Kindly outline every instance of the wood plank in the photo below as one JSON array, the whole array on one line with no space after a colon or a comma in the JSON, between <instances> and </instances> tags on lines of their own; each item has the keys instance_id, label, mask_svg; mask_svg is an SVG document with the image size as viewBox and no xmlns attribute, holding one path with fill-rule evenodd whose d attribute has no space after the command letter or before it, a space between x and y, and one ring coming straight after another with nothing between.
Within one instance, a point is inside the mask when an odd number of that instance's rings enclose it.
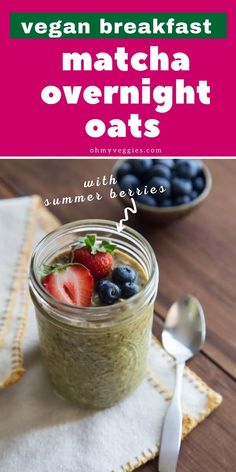
<instances>
[{"instance_id":1,"label":"wood plank","mask_svg":"<svg viewBox=\"0 0 236 472\"><path fill-rule=\"evenodd\" d=\"M207 323L207 341L204 347L204 351L221 366L235 377L236 373L235 361L236 357L235 343L236 321L235 313L236 297L235 285L236 273L236 267L234 262L236 258L236 220L234 216L236 212L236 199L232 197L234 191L236 172L236 161L230 159L226 162L213 160L208 162L213 174L213 190L207 201L201 208L184 220L180 221L173 225L154 232L148 233L150 241L156 249L159 262L161 275L159 296L156 306L160 313L164 317L172 301L178 298L183 292L192 293L200 299L205 311Z\"/></svg>"},{"instance_id":2,"label":"wood plank","mask_svg":"<svg viewBox=\"0 0 236 472\"><path fill-rule=\"evenodd\" d=\"M234 193L236 169L236 161L227 159L207 160L213 176L213 191L202 207L187 217L169 226L158 228L149 227L133 216L128 222L143 233L151 243L156 253L160 267L160 284L156 307L163 318L170 304L184 292L191 292L199 298L205 309L208 331L207 339L204 349L208 356L233 376L236 377L235 360L236 356L235 343L236 321L235 312L236 296L235 289L236 267L236 246L235 242L236 228L236 199L232 197ZM109 174L114 162L105 159L79 160L3 160L0 164L0 176L19 194L40 193L43 199L83 193L83 181L86 179ZM121 217L123 210L118 201L109 199L107 188L100 189L104 199L98 202L50 207L52 211L64 222L82 218L105 218L117 220Z\"/></svg>"},{"instance_id":3,"label":"wood plank","mask_svg":"<svg viewBox=\"0 0 236 472\"><path fill-rule=\"evenodd\" d=\"M0 178L0 197L1 199L10 198L14 196L13 192L11 190L5 183L1 181L1 176Z\"/></svg>"},{"instance_id":4,"label":"wood plank","mask_svg":"<svg viewBox=\"0 0 236 472\"><path fill-rule=\"evenodd\" d=\"M98 218L117 219L122 216L123 210L116 198L110 202L107 197L108 190L104 187L99 187L96 189L86 189L82 186L84 181L99 176L108 175L111 171L114 161L98 160L67 160L0 160L0 174L5 183L15 190L16 194L23 195L36 193L40 195L43 200L47 199L60 198L67 196L73 196L98 192L102 194L103 198L100 202L86 202L78 204L53 206L49 209L57 215L63 223L82 218L93 218L97 216Z\"/></svg>"}]
</instances>

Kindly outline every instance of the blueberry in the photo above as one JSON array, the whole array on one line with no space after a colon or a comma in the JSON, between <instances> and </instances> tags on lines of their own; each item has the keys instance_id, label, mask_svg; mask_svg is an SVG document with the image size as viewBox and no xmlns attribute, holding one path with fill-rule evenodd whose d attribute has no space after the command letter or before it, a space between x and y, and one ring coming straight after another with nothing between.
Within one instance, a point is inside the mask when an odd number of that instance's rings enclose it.
<instances>
[{"instance_id":1,"label":"blueberry","mask_svg":"<svg viewBox=\"0 0 236 472\"><path fill-rule=\"evenodd\" d=\"M153 164L152 161L152 159L137 159L132 161L132 170L134 174L138 176L142 176L143 174L144 173L150 170Z\"/></svg>"},{"instance_id":2,"label":"blueberry","mask_svg":"<svg viewBox=\"0 0 236 472\"><path fill-rule=\"evenodd\" d=\"M148 206L152 206L152 207L156 206L156 201L153 196L149 195L139 195L137 196L136 197L136 201L140 203Z\"/></svg>"},{"instance_id":3,"label":"blueberry","mask_svg":"<svg viewBox=\"0 0 236 472\"><path fill-rule=\"evenodd\" d=\"M132 282L127 282L123 284L122 283L121 289L122 293L122 297L126 299L131 297L132 296L138 293L139 291L140 290L138 285Z\"/></svg>"},{"instance_id":4,"label":"blueberry","mask_svg":"<svg viewBox=\"0 0 236 472\"><path fill-rule=\"evenodd\" d=\"M169 179L171 178L171 169L166 166L162 164L156 164L156 166L155 164L146 176L145 176L146 178L150 177L150 178L155 176L162 177Z\"/></svg>"},{"instance_id":5,"label":"blueberry","mask_svg":"<svg viewBox=\"0 0 236 472\"><path fill-rule=\"evenodd\" d=\"M171 169L173 169L175 165L175 163L173 159L158 159L157 158L156 163L162 164L166 166Z\"/></svg>"},{"instance_id":6,"label":"blueberry","mask_svg":"<svg viewBox=\"0 0 236 472\"><path fill-rule=\"evenodd\" d=\"M157 197L164 197L165 195L165 198L169 196L170 194L171 186L170 181L163 177L159 177L155 176L156 177L153 177L148 181L147 186L149 190L153 187L157 189L158 190L156 194L154 195ZM162 188L166 190L163 192L162 192L158 189Z\"/></svg>"},{"instance_id":7,"label":"blueberry","mask_svg":"<svg viewBox=\"0 0 236 472\"><path fill-rule=\"evenodd\" d=\"M203 190L205 186L205 182L203 177L199 176L195 178L193 182L193 186L194 190L199 191L197 192L202 192L202 190Z\"/></svg>"},{"instance_id":8,"label":"blueberry","mask_svg":"<svg viewBox=\"0 0 236 472\"><path fill-rule=\"evenodd\" d=\"M175 197L185 195L190 195L192 191L192 184L191 180L179 178L180 177L174 177L172 181L172 190L173 194Z\"/></svg>"},{"instance_id":9,"label":"blueberry","mask_svg":"<svg viewBox=\"0 0 236 472\"><path fill-rule=\"evenodd\" d=\"M119 266L115 268L112 273L112 279L115 283L119 284L123 284L127 282L134 282L136 278L136 273L134 269L132 267L128 266Z\"/></svg>"},{"instance_id":10,"label":"blueberry","mask_svg":"<svg viewBox=\"0 0 236 472\"><path fill-rule=\"evenodd\" d=\"M130 174L132 174L132 168L130 163L126 162L125 162L118 168L117 173L117 178L118 180L125 175Z\"/></svg>"},{"instance_id":11,"label":"blueberry","mask_svg":"<svg viewBox=\"0 0 236 472\"><path fill-rule=\"evenodd\" d=\"M137 187L139 187L141 183L140 182L139 178L136 176L131 174L127 174L121 178L119 184L122 190L128 191L128 189L135 191Z\"/></svg>"},{"instance_id":12,"label":"blueberry","mask_svg":"<svg viewBox=\"0 0 236 472\"><path fill-rule=\"evenodd\" d=\"M173 205L173 203L171 199L169 198L167 198L159 202L159 206L164 207L169 207Z\"/></svg>"},{"instance_id":13,"label":"blueberry","mask_svg":"<svg viewBox=\"0 0 236 472\"><path fill-rule=\"evenodd\" d=\"M107 281L107 279L103 278L104 279L100 279L96 284L96 291L99 292L99 291L103 284L104 285Z\"/></svg>"},{"instance_id":14,"label":"blueberry","mask_svg":"<svg viewBox=\"0 0 236 472\"><path fill-rule=\"evenodd\" d=\"M101 302L107 305L110 305L117 301L121 296L121 290L119 286L118 286L114 283L108 280L106 280L100 287L98 292L99 298Z\"/></svg>"},{"instance_id":15,"label":"blueberry","mask_svg":"<svg viewBox=\"0 0 236 472\"><path fill-rule=\"evenodd\" d=\"M199 195L197 191L195 190L192 191L190 196L191 200L195 200L198 196Z\"/></svg>"},{"instance_id":16,"label":"blueberry","mask_svg":"<svg viewBox=\"0 0 236 472\"><path fill-rule=\"evenodd\" d=\"M193 159L191 160L193 165L196 167L198 175L202 170L203 168L203 164L201 160L197 159Z\"/></svg>"},{"instance_id":17,"label":"blueberry","mask_svg":"<svg viewBox=\"0 0 236 472\"><path fill-rule=\"evenodd\" d=\"M201 163L197 160L187 159L185 160L179 160L176 164L175 168L175 172L177 176L189 179L196 177L201 167Z\"/></svg>"},{"instance_id":18,"label":"blueberry","mask_svg":"<svg viewBox=\"0 0 236 472\"><path fill-rule=\"evenodd\" d=\"M174 205L180 205L189 203L191 200L190 196L186 195L180 195L179 197L178 195L174 201Z\"/></svg>"}]
</instances>

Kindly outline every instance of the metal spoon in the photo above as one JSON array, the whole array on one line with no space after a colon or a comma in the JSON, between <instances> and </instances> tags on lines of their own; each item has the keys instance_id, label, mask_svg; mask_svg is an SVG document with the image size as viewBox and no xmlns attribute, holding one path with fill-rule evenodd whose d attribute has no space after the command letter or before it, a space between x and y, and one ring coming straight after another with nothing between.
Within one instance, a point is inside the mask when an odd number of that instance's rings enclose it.
<instances>
[{"instance_id":1,"label":"metal spoon","mask_svg":"<svg viewBox=\"0 0 236 472\"><path fill-rule=\"evenodd\" d=\"M173 396L165 417L162 433L159 460L159 472L175 472L177 464L181 441L182 431L181 387L183 374L186 361L197 354L204 342L206 334L206 330L204 313L200 303L193 295L185 295L172 305L168 312L162 334L162 344L166 351L176 359L176 378Z\"/></svg>"}]
</instances>

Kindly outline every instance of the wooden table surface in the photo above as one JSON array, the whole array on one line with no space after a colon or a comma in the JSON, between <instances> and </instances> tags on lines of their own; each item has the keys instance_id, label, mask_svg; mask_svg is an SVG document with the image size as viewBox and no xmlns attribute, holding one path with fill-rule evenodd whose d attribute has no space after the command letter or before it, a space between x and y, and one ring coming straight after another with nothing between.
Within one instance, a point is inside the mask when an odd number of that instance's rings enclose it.
<instances>
[{"instance_id":1,"label":"wooden table surface","mask_svg":"<svg viewBox=\"0 0 236 472\"><path fill-rule=\"evenodd\" d=\"M181 451L178 472L233 472L236 468L236 388L235 384L236 370L236 311L236 201L235 194L236 172L236 160L205 160L212 173L213 181L213 189L206 202L197 210L187 217L166 227L156 228L145 225L135 216L129 219L129 224L142 232L152 245L156 253L160 269L160 282L155 314L154 333L160 337L160 329L167 310L171 303L186 291L197 296L204 307L207 323L207 339L202 351L196 358L189 362L191 368L223 396L223 403L212 415L201 424L184 440ZM117 199L109 199L109 187L84 189L83 180L94 179L98 176L110 175L114 161L105 159L89 160L67 160L0 160L0 198L36 194L42 195L43 200L99 192L103 196L102 200L77 204L50 206L51 211L55 213L63 223L82 218L104 218L118 221L123 216L123 208ZM157 472L157 459L140 468L139 472Z\"/></svg>"}]
</instances>

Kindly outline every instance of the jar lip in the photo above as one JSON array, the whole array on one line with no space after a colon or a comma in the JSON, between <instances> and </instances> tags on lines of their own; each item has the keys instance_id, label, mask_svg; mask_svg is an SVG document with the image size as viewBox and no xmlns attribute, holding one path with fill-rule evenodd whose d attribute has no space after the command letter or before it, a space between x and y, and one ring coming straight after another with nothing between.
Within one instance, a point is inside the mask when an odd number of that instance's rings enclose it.
<instances>
[{"instance_id":1,"label":"jar lip","mask_svg":"<svg viewBox=\"0 0 236 472\"><path fill-rule=\"evenodd\" d=\"M66 233L70 234L72 229L74 230L91 225L99 226L99 229L110 229L114 229L118 236L120 234L116 228L116 222L111 220L95 219L85 219L71 222L63 225L44 236L36 246L31 256L30 269L30 284L32 288L36 290L37 294L51 307L58 311L66 311L66 319L73 321L81 321L82 319L88 321L97 321L101 319L105 320L112 317L112 312L117 311L124 312L124 308L138 302L143 296L148 295L152 289L154 279L156 286L159 281L159 268L153 249L147 240L137 231L130 227L125 225L124 229L122 233L132 236L146 247L151 257L151 272L148 280L145 286L138 293L127 300L123 300L112 305L95 306L87 307L83 307L62 302L54 298L42 285L37 274L36 257L41 248L46 244L53 241L54 237L62 235Z\"/></svg>"}]
</instances>

